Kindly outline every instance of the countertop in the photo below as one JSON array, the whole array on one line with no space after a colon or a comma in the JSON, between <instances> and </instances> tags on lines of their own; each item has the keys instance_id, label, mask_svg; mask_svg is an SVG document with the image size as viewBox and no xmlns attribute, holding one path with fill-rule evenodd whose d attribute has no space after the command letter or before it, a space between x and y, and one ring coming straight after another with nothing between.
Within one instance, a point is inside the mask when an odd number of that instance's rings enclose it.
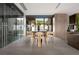
<instances>
[{"instance_id":1,"label":"countertop","mask_svg":"<svg viewBox=\"0 0 79 59\"><path fill-rule=\"evenodd\" d=\"M79 32L67 32L68 34L72 34L79 35Z\"/></svg>"}]
</instances>

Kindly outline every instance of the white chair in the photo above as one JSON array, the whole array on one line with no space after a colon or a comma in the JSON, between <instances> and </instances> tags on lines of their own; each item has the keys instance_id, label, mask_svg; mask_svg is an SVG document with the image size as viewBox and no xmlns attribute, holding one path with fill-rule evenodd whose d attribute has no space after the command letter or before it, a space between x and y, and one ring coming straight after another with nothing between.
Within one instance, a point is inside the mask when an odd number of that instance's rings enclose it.
<instances>
[{"instance_id":1,"label":"white chair","mask_svg":"<svg viewBox=\"0 0 79 59\"><path fill-rule=\"evenodd\" d=\"M47 32L46 43L47 41L47 46L53 47L52 46L54 42L53 32Z\"/></svg>"},{"instance_id":2,"label":"white chair","mask_svg":"<svg viewBox=\"0 0 79 59\"><path fill-rule=\"evenodd\" d=\"M41 37L42 43L42 47L46 47L46 43L45 34L43 33Z\"/></svg>"},{"instance_id":3,"label":"white chair","mask_svg":"<svg viewBox=\"0 0 79 59\"><path fill-rule=\"evenodd\" d=\"M36 32L35 34L34 37L35 35L34 40L34 46L37 47L38 43L38 36Z\"/></svg>"}]
</instances>

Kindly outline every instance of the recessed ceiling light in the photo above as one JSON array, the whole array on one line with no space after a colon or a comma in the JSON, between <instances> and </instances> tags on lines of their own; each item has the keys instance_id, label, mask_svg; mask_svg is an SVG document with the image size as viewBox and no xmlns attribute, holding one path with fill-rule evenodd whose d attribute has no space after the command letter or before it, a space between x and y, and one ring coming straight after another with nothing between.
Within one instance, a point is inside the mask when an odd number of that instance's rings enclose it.
<instances>
[{"instance_id":1,"label":"recessed ceiling light","mask_svg":"<svg viewBox=\"0 0 79 59\"><path fill-rule=\"evenodd\" d=\"M28 10L27 9L23 3L20 3L20 4L24 10Z\"/></svg>"}]
</instances>

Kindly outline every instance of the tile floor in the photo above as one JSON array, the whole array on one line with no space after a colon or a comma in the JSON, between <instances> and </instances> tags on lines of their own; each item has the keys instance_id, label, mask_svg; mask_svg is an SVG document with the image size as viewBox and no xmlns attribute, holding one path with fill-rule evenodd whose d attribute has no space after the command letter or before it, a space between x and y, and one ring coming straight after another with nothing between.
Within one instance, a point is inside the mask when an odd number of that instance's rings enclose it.
<instances>
[{"instance_id":1,"label":"tile floor","mask_svg":"<svg viewBox=\"0 0 79 59\"><path fill-rule=\"evenodd\" d=\"M15 41L7 46L3 48L0 49L0 55L78 55L79 54L79 50L77 50L66 44L67 43L62 40L58 38L54 38L53 41L52 46L48 46L40 48L35 47L31 47L30 44L30 38L22 38L20 39L16 41ZM52 42L52 41L51 40L51 42Z\"/></svg>"}]
</instances>

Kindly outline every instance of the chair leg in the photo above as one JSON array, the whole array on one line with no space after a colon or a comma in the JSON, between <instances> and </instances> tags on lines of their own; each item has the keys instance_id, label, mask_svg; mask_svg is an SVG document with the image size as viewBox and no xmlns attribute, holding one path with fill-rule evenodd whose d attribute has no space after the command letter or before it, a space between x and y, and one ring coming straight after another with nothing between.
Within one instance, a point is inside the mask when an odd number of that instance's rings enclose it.
<instances>
[{"instance_id":1,"label":"chair leg","mask_svg":"<svg viewBox=\"0 0 79 59\"><path fill-rule=\"evenodd\" d=\"M31 43L30 41L31 47L34 45L34 40L35 39L31 38Z\"/></svg>"}]
</instances>

